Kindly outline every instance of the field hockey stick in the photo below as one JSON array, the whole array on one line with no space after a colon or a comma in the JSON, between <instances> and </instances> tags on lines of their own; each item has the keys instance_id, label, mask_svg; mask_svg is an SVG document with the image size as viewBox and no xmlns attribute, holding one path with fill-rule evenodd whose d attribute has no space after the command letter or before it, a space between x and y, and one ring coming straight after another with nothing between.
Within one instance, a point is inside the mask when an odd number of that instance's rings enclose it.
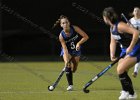
<instances>
[{"instance_id":1,"label":"field hockey stick","mask_svg":"<svg viewBox=\"0 0 140 100\"><path fill-rule=\"evenodd\" d=\"M89 90L86 89L94 82L98 79L104 74L115 64L122 58L127 54L125 54L123 55L118 58L112 63L99 73L87 83L85 85L83 89L84 94L85 93L89 93Z\"/></svg>"},{"instance_id":2,"label":"field hockey stick","mask_svg":"<svg viewBox=\"0 0 140 100\"><path fill-rule=\"evenodd\" d=\"M128 24L130 24L134 29L134 27L126 17L122 12L121 15L125 20Z\"/></svg>"},{"instance_id":3,"label":"field hockey stick","mask_svg":"<svg viewBox=\"0 0 140 100\"><path fill-rule=\"evenodd\" d=\"M66 67L64 67L60 73L56 81L50 86L48 86L48 89L49 91L53 91L59 82L63 75L65 71Z\"/></svg>"},{"instance_id":4,"label":"field hockey stick","mask_svg":"<svg viewBox=\"0 0 140 100\"><path fill-rule=\"evenodd\" d=\"M51 91L53 91L58 84L64 73L66 68L66 66L65 66L60 73L56 81L50 86L48 86L48 90ZM69 64L72 58L71 58L68 63Z\"/></svg>"}]
</instances>

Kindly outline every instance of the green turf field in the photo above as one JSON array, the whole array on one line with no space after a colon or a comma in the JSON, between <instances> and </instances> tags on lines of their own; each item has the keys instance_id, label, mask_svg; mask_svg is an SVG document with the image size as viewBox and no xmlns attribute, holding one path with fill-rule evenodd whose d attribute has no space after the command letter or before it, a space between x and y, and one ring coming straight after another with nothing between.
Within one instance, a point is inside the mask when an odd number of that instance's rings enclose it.
<instances>
[{"instance_id":1,"label":"green turf field","mask_svg":"<svg viewBox=\"0 0 140 100\"><path fill-rule=\"evenodd\" d=\"M5 63L0 63L0 100L118 100L118 96L120 95L121 86L116 75L116 67L111 68L108 72L99 79L88 88L89 90L90 88L91 92L87 94L83 93L82 90L83 86L94 76L101 71L101 69L105 68L106 67L111 63L109 62L80 62L79 65L77 72L74 75L74 91L70 92L66 91L67 85L65 74L62 78L62 79L54 91L50 92L47 88L49 84L50 85L55 81L63 67L63 62L23 62L9 63L3 62ZM137 78L135 78L131 77L133 81L134 86L137 93L140 97L140 76L139 74ZM132 71L132 68L129 73L130 75ZM140 100L139 96L137 100Z\"/></svg>"}]
</instances>

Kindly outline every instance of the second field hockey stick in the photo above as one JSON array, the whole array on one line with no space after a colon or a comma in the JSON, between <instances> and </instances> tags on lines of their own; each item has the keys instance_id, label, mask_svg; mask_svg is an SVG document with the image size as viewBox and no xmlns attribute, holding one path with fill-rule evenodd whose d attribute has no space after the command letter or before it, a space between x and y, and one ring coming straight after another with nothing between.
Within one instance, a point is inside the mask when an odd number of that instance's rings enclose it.
<instances>
[{"instance_id":1,"label":"second field hockey stick","mask_svg":"<svg viewBox=\"0 0 140 100\"><path fill-rule=\"evenodd\" d=\"M121 15L125 20L128 24L130 24L134 29L134 27L126 17L122 12Z\"/></svg>"},{"instance_id":2,"label":"second field hockey stick","mask_svg":"<svg viewBox=\"0 0 140 100\"><path fill-rule=\"evenodd\" d=\"M51 91L53 91L58 84L64 73L66 68L66 66L65 66L60 73L56 81L50 86L48 86L48 90ZM72 58L71 58L68 63L70 63L70 62Z\"/></svg>"},{"instance_id":3,"label":"second field hockey stick","mask_svg":"<svg viewBox=\"0 0 140 100\"><path fill-rule=\"evenodd\" d=\"M115 64L122 58L126 55L125 54L123 55L118 58L116 59L118 60L116 60L112 63L99 73L87 83L85 85L83 89L83 92L88 93L89 93L89 90L86 89L94 82L98 79L104 74Z\"/></svg>"}]
</instances>

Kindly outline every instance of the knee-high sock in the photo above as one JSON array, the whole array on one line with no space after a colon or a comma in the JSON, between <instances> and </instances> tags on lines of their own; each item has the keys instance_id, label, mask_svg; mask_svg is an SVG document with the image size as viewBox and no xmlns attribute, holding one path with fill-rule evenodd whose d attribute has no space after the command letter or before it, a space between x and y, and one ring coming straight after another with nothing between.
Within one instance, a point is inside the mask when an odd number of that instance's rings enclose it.
<instances>
[{"instance_id":1,"label":"knee-high sock","mask_svg":"<svg viewBox=\"0 0 140 100\"><path fill-rule=\"evenodd\" d=\"M128 72L125 72L121 74L120 73L119 77L122 87L122 88L124 91L128 91L132 96L134 93L133 85L131 80L127 73Z\"/></svg>"},{"instance_id":2,"label":"knee-high sock","mask_svg":"<svg viewBox=\"0 0 140 100\"><path fill-rule=\"evenodd\" d=\"M136 63L134 68L134 72L138 73L138 72L140 68L140 62Z\"/></svg>"},{"instance_id":3,"label":"knee-high sock","mask_svg":"<svg viewBox=\"0 0 140 100\"><path fill-rule=\"evenodd\" d=\"M66 67L66 71L65 69L66 73L66 75L68 83L68 85L73 85L73 75L71 69L71 68Z\"/></svg>"}]
</instances>

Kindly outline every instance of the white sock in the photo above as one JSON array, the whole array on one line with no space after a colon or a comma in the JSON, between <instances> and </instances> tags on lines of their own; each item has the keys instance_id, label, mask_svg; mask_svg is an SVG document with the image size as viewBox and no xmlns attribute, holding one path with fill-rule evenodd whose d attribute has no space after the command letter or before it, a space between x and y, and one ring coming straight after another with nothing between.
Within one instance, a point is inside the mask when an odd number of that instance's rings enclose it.
<instances>
[{"instance_id":1,"label":"white sock","mask_svg":"<svg viewBox=\"0 0 140 100\"><path fill-rule=\"evenodd\" d=\"M138 73L138 72L140 68L140 62L136 63L134 68L134 72Z\"/></svg>"}]
</instances>

